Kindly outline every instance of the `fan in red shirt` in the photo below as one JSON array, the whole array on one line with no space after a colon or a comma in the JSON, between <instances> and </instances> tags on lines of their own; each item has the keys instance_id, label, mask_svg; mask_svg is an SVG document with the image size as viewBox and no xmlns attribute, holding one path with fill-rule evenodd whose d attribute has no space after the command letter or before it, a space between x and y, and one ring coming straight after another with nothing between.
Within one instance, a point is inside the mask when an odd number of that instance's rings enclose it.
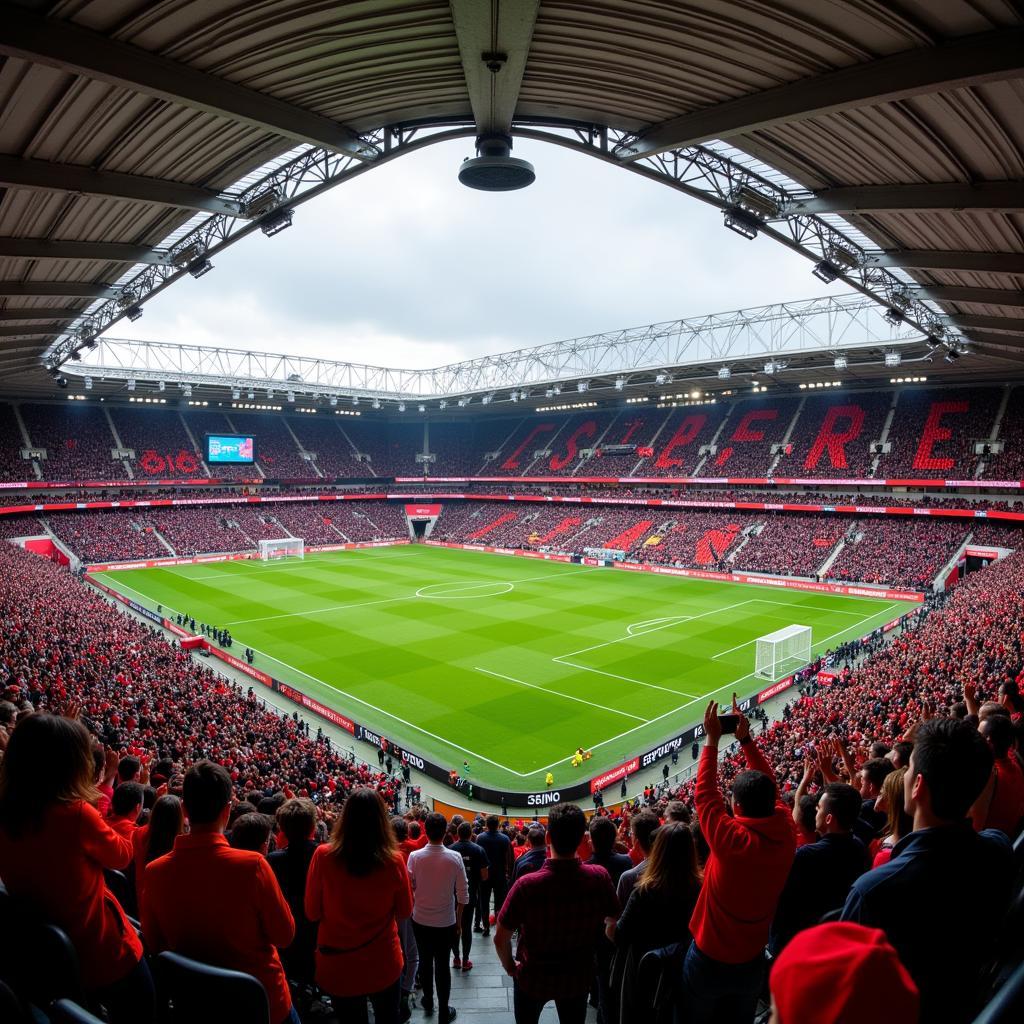
<instances>
[{"instance_id":1,"label":"fan in red shirt","mask_svg":"<svg viewBox=\"0 0 1024 1024\"><path fill-rule=\"evenodd\" d=\"M792 813L780 798L772 769L753 741L748 723L733 699L734 731L749 768L738 775L733 784L731 816L717 784L718 746L722 731L717 702L710 701L704 717L706 744L700 760L695 800L700 826L710 848L703 885L689 927L694 938L683 965L683 985L692 1024L745 1024L752 1019L763 980L763 952L775 910L795 856L796 842Z\"/></svg>"},{"instance_id":2,"label":"fan in red shirt","mask_svg":"<svg viewBox=\"0 0 1024 1024\"><path fill-rule=\"evenodd\" d=\"M142 920L148 947L155 953L170 950L206 963L255 975L267 992L272 1024L299 1024L277 948L289 946L295 933L294 920L274 874L265 857L255 852L230 848L223 833L229 816L232 785L228 772L222 766L200 760L185 775L183 797L191 831L177 837L172 851L147 865L143 887Z\"/></svg>"},{"instance_id":3,"label":"fan in red shirt","mask_svg":"<svg viewBox=\"0 0 1024 1024\"><path fill-rule=\"evenodd\" d=\"M110 828L93 805L98 798L91 736L77 720L36 713L23 719L13 730L0 769L0 875L10 893L29 904L64 930L77 950L84 986L94 1000L104 1005L111 1024L144 1024L152 1020L155 1007L152 979L142 953L141 941L104 881L104 869L125 869L132 859L131 842Z\"/></svg>"}]
</instances>

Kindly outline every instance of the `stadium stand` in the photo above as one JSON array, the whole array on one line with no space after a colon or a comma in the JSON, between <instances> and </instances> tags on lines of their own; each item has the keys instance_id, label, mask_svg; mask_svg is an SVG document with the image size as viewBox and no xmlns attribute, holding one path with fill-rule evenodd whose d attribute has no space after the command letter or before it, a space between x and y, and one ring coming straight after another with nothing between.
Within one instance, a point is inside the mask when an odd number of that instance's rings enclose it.
<instances>
[{"instance_id":1,"label":"stadium stand","mask_svg":"<svg viewBox=\"0 0 1024 1024\"><path fill-rule=\"evenodd\" d=\"M1003 452L985 460L986 464L983 476L991 480L1017 480L1024 479L1024 388L1017 386L1011 390L999 429L999 437L1004 445Z\"/></svg>"},{"instance_id":2,"label":"stadium stand","mask_svg":"<svg viewBox=\"0 0 1024 1024\"><path fill-rule=\"evenodd\" d=\"M20 412L33 447L46 449L47 458L38 462L44 479L53 480L109 479L122 480L128 478L124 466L111 457L115 442L103 409L75 404L55 405L25 403L20 406Z\"/></svg>"},{"instance_id":3,"label":"stadium stand","mask_svg":"<svg viewBox=\"0 0 1024 1024\"><path fill-rule=\"evenodd\" d=\"M31 462L21 458L21 451L26 445L16 418L13 405L6 403L0 403L0 480L22 480L35 478L35 473Z\"/></svg>"},{"instance_id":4,"label":"stadium stand","mask_svg":"<svg viewBox=\"0 0 1024 1024\"><path fill-rule=\"evenodd\" d=\"M111 419L123 446L134 451L135 456L131 464L136 477L142 479L147 477L170 478L204 477L208 475L203 465L201 452L197 450L190 439L177 410L140 406L110 406Z\"/></svg>"},{"instance_id":5,"label":"stadium stand","mask_svg":"<svg viewBox=\"0 0 1024 1024\"><path fill-rule=\"evenodd\" d=\"M781 444L787 435L799 406L799 398L779 398L766 401L754 399L741 401L730 407L727 419L717 441L717 452L703 462L699 472L700 476L766 477L777 458L772 451L773 446Z\"/></svg>"},{"instance_id":6,"label":"stadium stand","mask_svg":"<svg viewBox=\"0 0 1024 1024\"><path fill-rule=\"evenodd\" d=\"M275 415L255 414L231 410L229 415L236 432L254 435L257 439L257 461L267 478L301 479L316 477L316 473L307 460L302 458L290 425L297 417L286 419Z\"/></svg>"},{"instance_id":7,"label":"stadium stand","mask_svg":"<svg viewBox=\"0 0 1024 1024\"><path fill-rule=\"evenodd\" d=\"M47 517L45 521L54 535L85 562L99 562L132 558L148 558L169 557L171 553L153 532L141 523L141 519L128 514L114 514L98 512L78 512Z\"/></svg>"},{"instance_id":8,"label":"stadium stand","mask_svg":"<svg viewBox=\"0 0 1024 1024\"><path fill-rule=\"evenodd\" d=\"M192 408L182 412L183 420L201 448L205 445L206 434L231 434L236 432L224 414L217 410ZM256 479L260 478L260 473L255 467L242 465L220 464L210 468L216 477L229 480Z\"/></svg>"},{"instance_id":9,"label":"stadium stand","mask_svg":"<svg viewBox=\"0 0 1024 1024\"><path fill-rule=\"evenodd\" d=\"M979 457L974 451L974 443L989 440L1001 395L996 389L968 389L949 394L906 390L900 394L890 434L892 451L882 457L876 475L883 478L928 477L972 479Z\"/></svg>"},{"instance_id":10,"label":"stadium stand","mask_svg":"<svg viewBox=\"0 0 1024 1024\"><path fill-rule=\"evenodd\" d=\"M326 479L355 477L368 474L354 458L353 448L340 429L342 418L331 415L319 416L295 416L290 421L290 425L304 450L316 454L316 465ZM349 417L344 417L345 422L349 422Z\"/></svg>"},{"instance_id":11,"label":"stadium stand","mask_svg":"<svg viewBox=\"0 0 1024 1024\"><path fill-rule=\"evenodd\" d=\"M850 525L845 520L793 514L775 514L765 519L762 527L754 532L731 560L733 569L768 572L781 575L816 576L820 568Z\"/></svg>"}]
</instances>

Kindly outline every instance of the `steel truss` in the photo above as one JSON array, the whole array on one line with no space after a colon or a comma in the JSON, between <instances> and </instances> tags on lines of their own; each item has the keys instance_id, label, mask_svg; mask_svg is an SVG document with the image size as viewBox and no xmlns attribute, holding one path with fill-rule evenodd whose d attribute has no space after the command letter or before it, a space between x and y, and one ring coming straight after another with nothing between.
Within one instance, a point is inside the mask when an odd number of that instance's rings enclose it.
<instances>
[{"instance_id":1,"label":"steel truss","mask_svg":"<svg viewBox=\"0 0 1024 1024\"><path fill-rule=\"evenodd\" d=\"M843 353L854 363L856 352L916 343L920 336L910 325L891 326L879 317L874 303L858 293L707 315L576 338L427 369L399 369L289 355L122 339L103 338L63 370L77 377L237 389L241 401L249 390L306 398L365 398L386 401L466 400L516 401L554 386L583 383L586 390L610 389L621 379L621 388L654 382L657 374L690 367L693 380L715 374L717 366L739 363L750 364L745 372L762 371L762 362Z\"/></svg>"},{"instance_id":2,"label":"steel truss","mask_svg":"<svg viewBox=\"0 0 1024 1024\"><path fill-rule=\"evenodd\" d=\"M918 289L881 265L883 253L869 249L820 216L799 212L808 193L789 190L742 163L704 146L692 146L635 160L622 160L619 154L629 154L630 135L604 126L571 122L527 123L514 124L513 135L563 146L641 174L727 212L740 211L756 234L763 234L806 256L835 280L841 280L886 309L893 320L964 354L966 340L955 331L953 321L918 295ZM143 267L124 284L120 296L104 301L82 316L43 358L48 367L58 367L134 308L265 223L268 215L293 208L359 174L399 156L447 140L471 137L476 133L471 122L444 122L391 126L366 135L363 140L380 154L370 160L313 147L263 176L242 191L224 195L244 212L264 201L258 218L222 213L209 216L162 253L163 261Z\"/></svg>"}]
</instances>

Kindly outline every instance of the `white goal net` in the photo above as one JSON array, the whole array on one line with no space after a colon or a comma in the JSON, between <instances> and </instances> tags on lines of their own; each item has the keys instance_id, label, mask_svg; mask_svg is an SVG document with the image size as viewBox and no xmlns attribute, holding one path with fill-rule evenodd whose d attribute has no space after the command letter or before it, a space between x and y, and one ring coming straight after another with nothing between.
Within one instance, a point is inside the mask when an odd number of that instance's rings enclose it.
<instances>
[{"instance_id":1,"label":"white goal net","mask_svg":"<svg viewBox=\"0 0 1024 1024\"><path fill-rule=\"evenodd\" d=\"M259 539L259 557L264 560L274 560L289 557L304 558L304 539L293 538Z\"/></svg>"},{"instance_id":2,"label":"white goal net","mask_svg":"<svg viewBox=\"0 0 1024 1024\"><path fill-rule=\"evenodd\" d=\"M792 625L756 639L756 659L755 674L774 680L807 664L811 659L812 627L797 625Z\"/></svg>"}]
</instances>

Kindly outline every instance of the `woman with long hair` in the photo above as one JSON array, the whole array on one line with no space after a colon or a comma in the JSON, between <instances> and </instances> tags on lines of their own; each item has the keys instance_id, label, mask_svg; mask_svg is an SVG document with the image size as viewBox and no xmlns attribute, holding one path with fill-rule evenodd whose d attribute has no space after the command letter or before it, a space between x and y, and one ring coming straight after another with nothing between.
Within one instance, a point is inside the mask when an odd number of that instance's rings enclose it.
<instances>
[{"instance_id":1,"label":"woman with long hair","mask_svg":"<svg viewBox=\"0 0 1024 1024\"><path fill-rule=\"evenodd\" d=\"M905 812L904 801L904 780L906 768L899 768L887 774L875 806L876 811L887 813L887 821L877 850L872 843L873 860L872 867L878 867L890 861L893 849L898 842L913 831L913 819Z\"/></svg>"},{"instance_id":2,"label":"woman with long hair","mask_svg":"<svg viewBox=\"0 0 1024 1024\"><path fill-rule=\"evenodd\" d=\"M92 738L80 721L44 714L33 714L21 720L13 731L0 766L0 875L10 893L33 907L66 932L77 951L83 983L91 999L104 1006L111 1024L151 1022L154 1011L153 985L139 939L118 902L106 885L103 870L127 868L132 856L132 845L105 822L93 804L98 800Z\"/></svg>"},{"instance_id":3,"label":"woman with long hair","mask_svg":"<svg viewBox=\"0 0 1024 1024\"><path fill-rule=\"evenodd\" d=\"M145 868L149 863L170 852L173 848L176 837L185 831L184 809L181 798L166 793L155 801L148 823L136 830L132 838L134 871L137 906L141 908Z\"/></svg>"},{"instance_id":4,"label":"woman with long hair","mask_svg":"<svg viewBox=\"0 0 1024 1024\"><path fill-rule=\"evenodd\" d=\"M343 1021L364 1024L368 1020L367 1001L373 1004L375 1024L397 1024L399 1018L400 984L403 962L397 922L412 914L412 894L407 870L398 848L387 807L377 791L363 787L354 789L345 802L328 843L316 849L309 870L305 895L305 912L310 921L318 922L316 962L316 980L321 989L331 995L336 1013Z\"/></svg>"}]
</instances>

